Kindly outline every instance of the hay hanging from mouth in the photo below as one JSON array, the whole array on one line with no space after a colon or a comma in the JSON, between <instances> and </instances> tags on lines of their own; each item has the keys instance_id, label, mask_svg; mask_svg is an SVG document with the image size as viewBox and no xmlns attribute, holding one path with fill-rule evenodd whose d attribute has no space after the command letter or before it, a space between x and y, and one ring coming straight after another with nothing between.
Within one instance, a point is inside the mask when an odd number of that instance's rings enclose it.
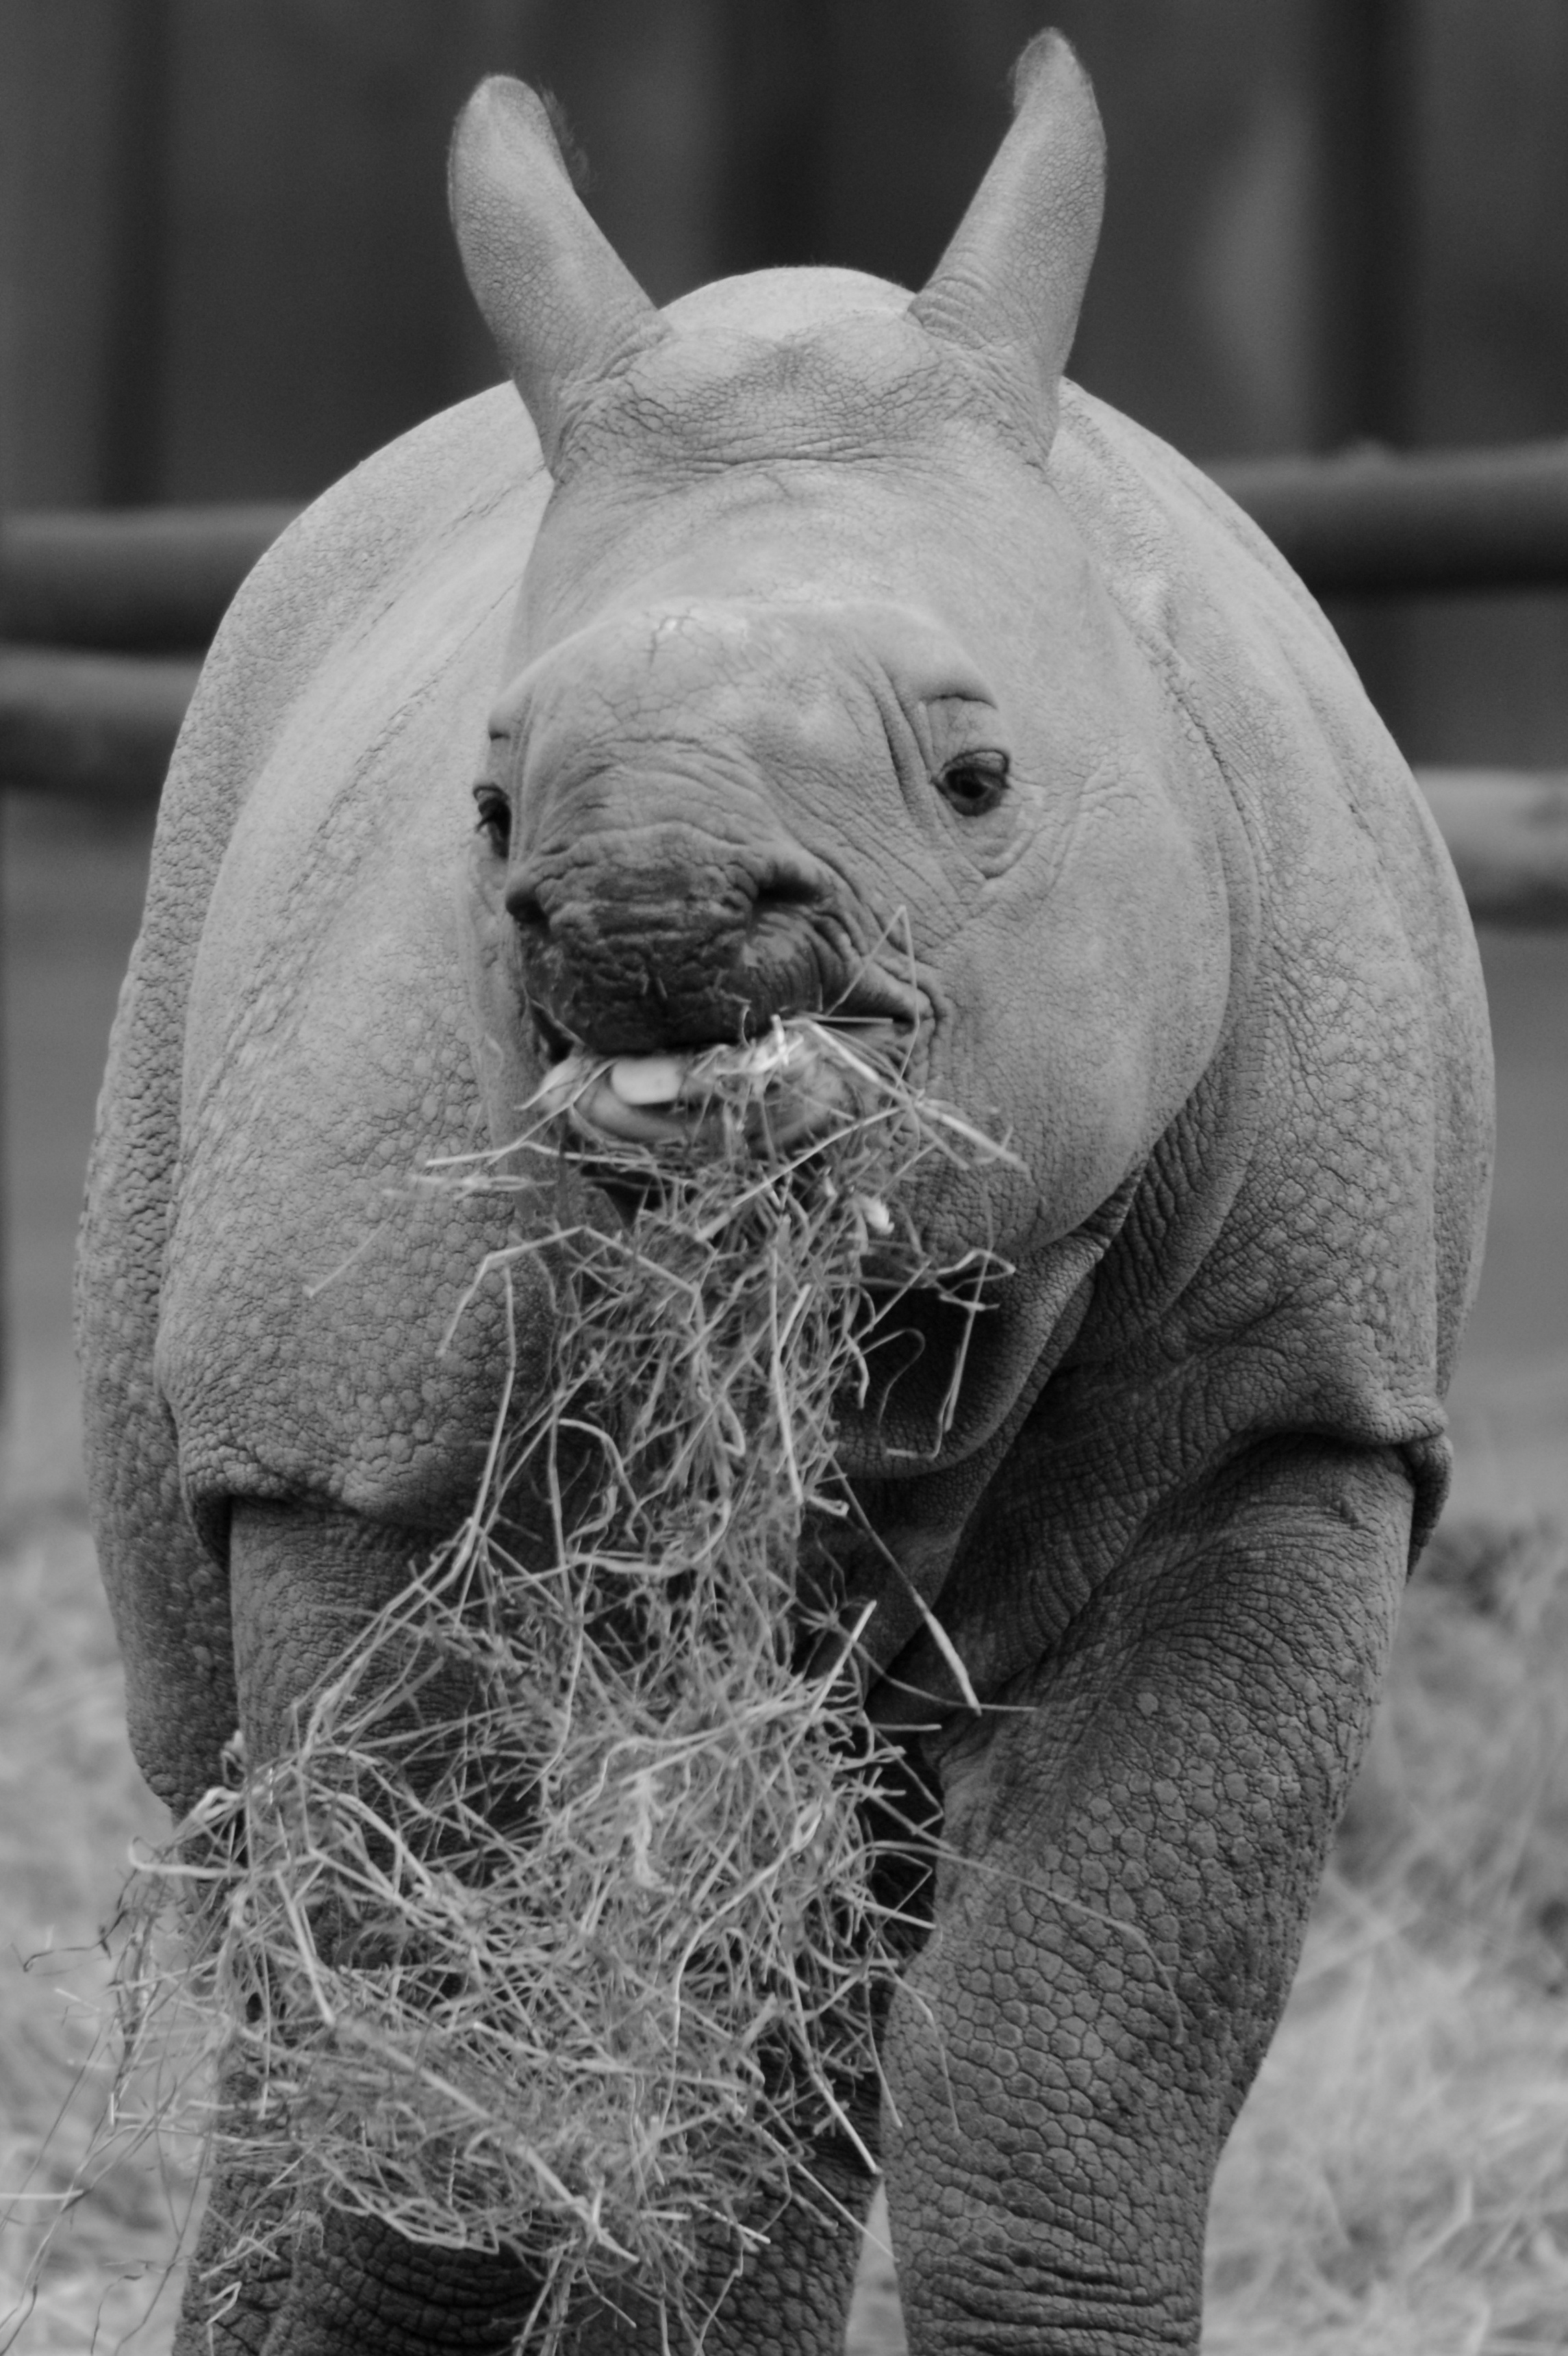
<instances>
[{"instance_id":1,"label":"hay hanging from mouth","mask_svg":"<svg viewBox=\"0 0 1568 2356\"><path fill-rule=\"evenodd\" d=\"M847 1605L830 1537L855 1510L834 1455L835 1416L845 1393L865 1398L866 1286L934 1285L974 1307L1000 1264L984 1251L931 1267L900 1199L933 1156L973 1169L1003 1152L831 1026L799 1022L749 1049L714 1050L684 1066L690 1123L650 1146L573 1136L573 1106L608 1067L583 1064L553 1078L543 1126L510 1153L446 1183L517 1189L534 1235L489 1265L506 1280L523 1256L541 1258L553 1291L553 1383L544 1400L508 1399L473 1516L301 1709L287 1752L209 1792L151 1879L149 1925L126 1975L134 2009L169 1883L184 1890L184 1989L211 2022L227 2089L212 2134L217 2166L255 2191L236 2250L293 2244L330 2208L377 2218L416 2241L519 2257L538 2290L530 2345L554 2346L574 2296L704 2312L788 2197L809 2196L811 2145L833 2137L875 2168L861 2134L875 2100L875 2015L894 1975L901 1922L878 1888L875 1811L886 1827L892 1752L864 1718L858 1643L873 1607ZM622 1205L551 1224L538 1215L565 1155Z\"/></svg>"}]
</instances>

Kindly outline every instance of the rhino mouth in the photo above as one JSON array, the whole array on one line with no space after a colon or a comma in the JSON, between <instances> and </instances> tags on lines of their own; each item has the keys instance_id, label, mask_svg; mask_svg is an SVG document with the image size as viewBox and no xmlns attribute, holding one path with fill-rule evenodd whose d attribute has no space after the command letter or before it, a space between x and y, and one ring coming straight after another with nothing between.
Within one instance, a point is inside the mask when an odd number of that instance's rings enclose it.
<instances>
[{"instance_id":1,"label":"rhino mouth","mask_svg":"<svg viewBox=\"0 0 1568 2356\"><path fill-rule=\"evenodd\" d=\"M564 1119L583 1140L650 1149L735 1146L740 1111L747 1141L759 1151L790 1152L839 1123L854 1108L855 1087L845 1061L823 1049L839 1041L884 1077L910 1076L922 1028L909 992L870 986L864 979L821 1014L777 1014L762 1033L662 1046L586 1044L531 994L527 1006L548 1070L531 1108Z\"/></svg>"},{"instance_id":2,"label":"rhino mouth","mask_svg":"<svg viewBox=\"0 0 1568 2356\"><path fill-rule=\"evenodd\" d=\"M703 1048L603 1055L565 1042L533 1100L533 1110L561 1119L584 1144L731 1153L739 1139L759 1155L788 1155L843 1125L858 1109L854 1066L863 1059L868 1076L907 1068L914 1024L885 1016L834 1016L831 1022L776 1022L763 1037L747 1043L717 1043ZM540 1024L546 1050L560 1033Z\"/></svg>"}]
</instances>

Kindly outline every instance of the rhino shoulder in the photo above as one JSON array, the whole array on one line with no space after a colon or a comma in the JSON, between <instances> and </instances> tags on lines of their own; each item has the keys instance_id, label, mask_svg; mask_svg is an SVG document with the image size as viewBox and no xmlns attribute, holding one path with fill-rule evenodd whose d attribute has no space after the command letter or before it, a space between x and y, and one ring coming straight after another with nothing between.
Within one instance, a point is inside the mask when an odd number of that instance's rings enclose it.
<instances>
[{"instance_id":1,"label":"rhino shoulder","mask_svg":"<svg viewBox=\"0 0 1568 2356\"><path fill-rule=\"evenodd\" d=\"M1431 997L1468 1030L1480 995L1471 928L1451 862L1427 805L1325 614L1273 544L1217 485L1157 437L1075 388L1066 388L1051 475L1118 607L1219 769L1254 850L1264 932L1283 937L1325 919L1348 943L1359 928L1392 929L1423 973Z\"/></svg>"},{"instance_id":2,"label":"rhino shoulder","mask_svg":"<svg viewBox=\"0 0 1568 2356\"><path fill-rule=\"evenodd\" d=\"M517 562L521 571L542 500L543 474L536 437L510 385L483 392L431 419L370 456L306 509L266 553L240 590L213 644L171 768L164 806L165 827L195 820L223 834L285 712L340 647L400 595L413 592L433 555L502 507L514 507L523 526Z\"/></svg>"},{"instance_id":3,"label":"rhino shoulder","mask_svg":"<svg viewBox=\"0 0 1568 2356\"><path fill-rule=\"evenodd\" d=\"M1053 478L1113 599L1212 762L1245 838L1251 910L1232 1050L1246 1036L1251 1085L1235 1088L1215 1207L1228 1204L1223 1237L1213 1237L1213 1293L1249 1304L1240 1323L1253 1333L1290 1327L1275 1355L1311 1376L1312 1419L1432 1451L1442 1423L1438 1408L1477 1270L1490 1154L1490 1065L1484 994L1471 926L1450 859L1423 797L1326 618L1282 557L1225 494L1156 437L1073 390L1051 460ZM1255 1362L1237 1351L1239 1394L1252 1399L1262 1385ZM1426 1479L1428 1514L1441 1491L1441 1464ZM1189 1315L1207 1296L1199 1284L1187 1296Z\"/></svg>"},{"instance_id":4,"label":"rhino shoulder","mask_svg":"<svg viewBox=\"0 0 1568 2356\"><path fill-rule=\"evenodd\" d=\"M147 1211L166 1194L177 1145L181 1071L192 971L215 884L240 816L295 708L391 605L416 601L433 554L501 511L515 517L513 578L524 563L546 487L536 438L510 384L481 394L427 422L368 459L308 508L281 536L242 584L219 631L180 734L161 801L142 925L120 1001L101 1100L83 1247L84 1265L121 1255L127 1192ZM143 1286L156 1291L156 1269L141 1270ZM145 1230L161 1232L161 1208Z\"/></svg>"},{"instance_id":5,"label":"rhino shoulder","mask_svg":"<svg viewBox=\"0 0 1568 2356\"><path fill-rule=\"evenodd\" d=\"M521 570L545 490L537 444L513 390L507 385L460 404L372 456L307 509L277 541L242 586L217 637L177 744L161 806L143 924L117 1013L99 1111L79 1258L78 1323L91 1504L100 1555L122 1639L137 1753L156 1787L181 1805L209 1780L234 1716L224 1586L184 1512L176 1435L154 1366L182 1132L183 1084L191 1023L192 978L217 885L248 802L267 799L295 718L318 701L389 608L415 606L431 558L479 532L488 519L510 522L511 577ZM184 1697L173 1716L165 1705L171 1691Z\"/></svg>"},{"instance_id":6,"label":"rhino shoulder","mask_svg":"<svg viewBox=\"0 0 1568 2356\"><path fill-rule=\"evenodd\" d=\"M520 572L542 504L544 481L536 438L510 386L480 394L432 419L370 457L306 509L274 543L242 584L218 633L177 743L161 802L142 927L122 998L101 1110L100 1159L124 1117L158 1119L160 1166L169 1160L190 973L212 892L239 817L292 710L391 604L414 597L432 554L501 509L517 511Z\"/></svg>"}]
</instances>

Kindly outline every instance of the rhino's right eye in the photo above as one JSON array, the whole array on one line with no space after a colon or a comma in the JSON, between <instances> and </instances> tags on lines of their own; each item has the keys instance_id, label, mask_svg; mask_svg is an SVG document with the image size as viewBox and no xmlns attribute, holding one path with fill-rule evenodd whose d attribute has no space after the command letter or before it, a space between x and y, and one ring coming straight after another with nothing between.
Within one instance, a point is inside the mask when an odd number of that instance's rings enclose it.
<instances>
[{"instance_id":1,"label":"rhino's right eye","mask_svg":"<svg viewBox=\"0 0 1568 2356\"><path fill-rule=\"evenodd\" d=\"M1002 798L1009 781L1010 766L1007 755L1001 750L977 750L963 754L948 763L936 780L938 790L951 809L963 817L982 817L994 809Z\"/></svg>"},{"instance_id":2,"label":"rhino's right eye","mask_svg":"<svg viewBox=\"0 0 1568 2356\"><path fill-rule=\"evenodd\" d=\"M498 856L505 858L510 849L510 805L505 795L499 787L482 782L472 789L478 814L477 829Z\"/></svg>"}]
</instances>

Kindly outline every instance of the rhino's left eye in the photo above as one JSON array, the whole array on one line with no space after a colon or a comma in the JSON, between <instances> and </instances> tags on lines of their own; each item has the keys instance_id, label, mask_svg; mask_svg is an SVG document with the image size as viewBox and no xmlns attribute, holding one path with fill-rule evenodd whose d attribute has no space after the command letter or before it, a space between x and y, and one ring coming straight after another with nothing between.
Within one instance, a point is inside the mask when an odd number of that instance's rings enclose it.
<instances>
[{"instance_id":1,"label":"rhino's left eye","mask_svg":"<svg viewBox=\"0 0 1568 2356\"><path fill-rule=\"evenodd\" d=\"M474 799L478 812L478 831L485 837L497 855L505 858L510 847L510 805L504 793L490 784L481 783L473 787Z\"/></svg>"},{"instance_id":2,"label":"rhino's left eye","mask_svg":"<svg viewBox=\"0 0 1568 2356\"><path fill-rule=\"evenodd\" d=\"M984 815L998 804L1009 781L1009 756L1000 750L983 750L962 754L945 765L936 781L938 789L956 813L968 817Z\"/></svg>"}]
</instances>

